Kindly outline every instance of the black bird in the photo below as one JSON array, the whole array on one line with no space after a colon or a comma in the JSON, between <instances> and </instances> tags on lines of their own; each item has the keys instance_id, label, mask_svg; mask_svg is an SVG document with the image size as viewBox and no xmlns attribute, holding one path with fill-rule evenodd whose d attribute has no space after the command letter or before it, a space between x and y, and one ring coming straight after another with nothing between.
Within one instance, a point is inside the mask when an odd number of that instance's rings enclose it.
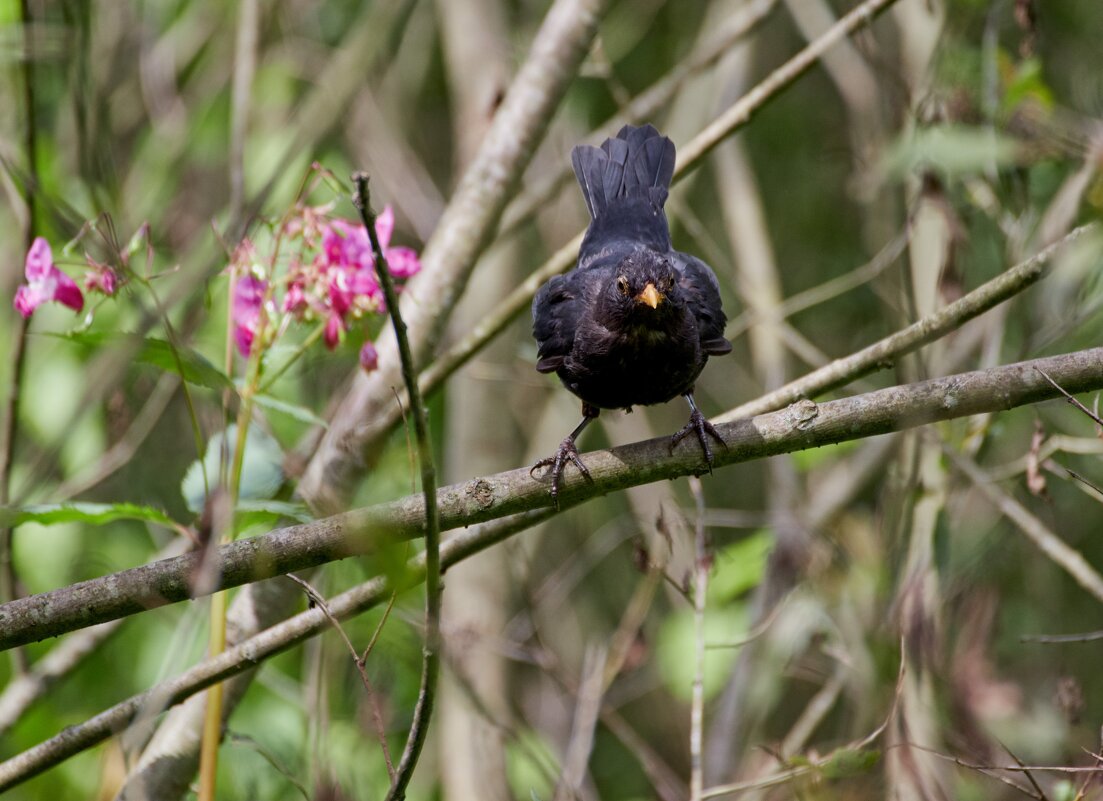
<instances>
[{"instance_id":1,"label":"black bird","mask_svg":"<svg viewBox=\"0 0 1103 801\"><path fill-rule=\"evenodd\" d=\"M582 399L582 421L560 445L555 455L539 462L531 470L551 466L553 500L557 505L560 480L568 460L589 480L590 474L579 457L574 440L603 409L659 404L683 394L692 410L688 424L671 438L671 450L690 433L696 433L710 471L713 459L708 436L725 443L697 408L693 396L694 384L710 356L730 353L732 345L723 335L726 318L722 309L717 280L709 266L695 257L673 250L664 209L675 164L675 144L649 124L642 127L626 126L599 147L577 145L572 152L572 163L592 219L580 249L576 270L550 279L537 293L533 302L533 333L538 345L538 372L555 372L567 389Z\"/></svg>"}]
</instances>

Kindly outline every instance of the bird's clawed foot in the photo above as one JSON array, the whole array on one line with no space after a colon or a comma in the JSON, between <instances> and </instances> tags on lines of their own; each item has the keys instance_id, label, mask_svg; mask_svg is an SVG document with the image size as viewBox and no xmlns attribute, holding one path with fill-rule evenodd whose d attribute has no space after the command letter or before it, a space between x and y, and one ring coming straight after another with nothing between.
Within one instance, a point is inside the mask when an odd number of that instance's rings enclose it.
<instances>
[{"instance_id":1,"label":"bird's clawed foot","mask_svg":"<svg viewBox=\"0 0 1103 801\"><path fill-rule=\"evenodd\" d=\"M587 468L581 460L573 437L568 437L562 441L555 455L538 461L530 470L530 476L543 467L551 467L552 486L550 492L554 508L559 509L558 497L562 475L567 463L573 463L585 479L592 482L593 480Z\"/></svg>"},{"instance_id":2,"label":"bird's clawed foot","mask_svg":"<svg viewBox=\"0 0 1103 801\"><path fill-rule=\"evenodd\" d=\"M679 442L691 434L695 433L703 451L710 475L714 459L708 440L710 436L726 449L727 445L715 427L694 406L689 420L685 426L671 437L670 446L671 454Z\"/></svg>"}]
</instances>

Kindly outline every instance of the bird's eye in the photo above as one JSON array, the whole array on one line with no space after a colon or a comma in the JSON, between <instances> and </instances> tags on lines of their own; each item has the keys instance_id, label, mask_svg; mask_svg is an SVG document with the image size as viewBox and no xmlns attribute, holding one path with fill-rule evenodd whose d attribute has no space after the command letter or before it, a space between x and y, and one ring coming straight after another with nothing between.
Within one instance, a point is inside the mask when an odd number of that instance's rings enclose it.
<instances>
[{"instance_id":1,"label":"bird's eye","mask_svg":"<svg viewBox=\"0 0 1103 801\"><path fill-rule=\"evenodd\" d=\"M617 285L618 289L622 295L627 296L629 293L629 283L627 277L622 275L617 278Z\"/></svg>"},{"instance_id":2,"label":"bird's eye","mask_svg":"<svg viewBox=\"0 0 1103 801\"><path fill-rule=\"evenodd\" d=\"M675 282L673 275L665 277L664 285L665 291L669 291L673 289Z\"/></svg>"}]
</instances>

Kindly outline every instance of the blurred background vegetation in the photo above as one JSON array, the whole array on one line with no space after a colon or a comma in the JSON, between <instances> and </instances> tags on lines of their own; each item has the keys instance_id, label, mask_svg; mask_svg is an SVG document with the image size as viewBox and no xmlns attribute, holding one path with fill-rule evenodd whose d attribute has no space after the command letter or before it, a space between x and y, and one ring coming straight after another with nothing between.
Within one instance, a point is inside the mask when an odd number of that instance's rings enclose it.
<instances>
[{"instance_id":1,"label":"blurred background vegetation","mask_svg":"<svg viewBox=\"0 0 1103 801\"><path fill-rule=\"evenodd\" d=\"M589 799L686 798L694 637L691 583L698 520L715 552L707 599L705 783L755 779L832 754L854 755L848 768L814 770L754 798L1015 798L1021 790L902 742L981 765L1091 765L1103 721L1103 640L1050 644L1023 638L1099 630L1101 602L1050 561L943 457L941 442L978 463L1001 492L1103 571L1103 499L1067 470L1103 486L1100 431L1069 405L1053 403L732 467L701 479L699 500L686 480L639 488L570 511L448 572L442 701L411 798L552 798L565 756L586 656L608 644L643 582L640 554L666 560L666 574L606 701L579 796ZM120 243L148 224L156 283L181 338L218 365L226 348L226 247L291 205L313 161L342 177L361 167L372 173L375 203L395 206L398 242L420 249L432 232L550 4L531 0L259 1L255 48L239 40L244 5L210 0L90 2L0 1L1 297L14 296L30 236L47 236L63 269L104 245L96 232L61 257L84 223L108 214ZM668 207L676 246L710 261L720 279L736 354L710 363L697 388L703 411L714 416L937 309L1100 213L1103 5L1081 0L900 0L869 29L837 48L675 187ZM113 349L49 336L75 329L164 333L147 295L129 290L76 318L67 308L42 307L28 329L10 481L10 501L20 505L73 499L151 505L190 525L180 484L198 449L176 379ZM688 78L649 120L682 146L720 112L854 5L850 0L615 1L517 192L564 174L573 144L615 134L618 108L722 39L736 19L762 18L749 32ZM230 721L218 793L223 799L382 798L389 782L361 676L332 631L267 663ZM444 482L533 463L577 423L577 402L554 381L536 374L527 314L430 398L430 419ZM1083 240L1045 281L913 357L847 388L845 393L1099 345L1103 238ZM1 736L5 759L202 658L206 607L197 601L134 616ZM11 541L18 595L39 592L150 561L176 534L162 527L122 522L18 526ZM444 339L452 344L587 221L573 180L484 254ZM295 411L262 410L292 480L318 441L308 413L327 418L350 383L360 339L354 335L333 354L314 347L273 391ZM400 595L367 664L393 754L400 751L417 691L422 593ZM124 734L11 791L9 798L113 798L144 741ZM583 440L585 449L668 433L683 425L686 409L675 403L626 415L606 414ZM395 498L416 488L406 436L400 429L374 457L355 504ZM402 553L329 565L313 581L329 595L387 569ZM0 387L11 387L21 320L6 301L0 316ZM1035 772L1037 798L1101 797L1077 775ZM193 389L204 439L224 426L219 394ZM58 646L51 639L0 661L3 683ZM379 610L348 622L346 632L362 650L383 617ZM895 711L892 722L864 753L836 751L872 732ZM323 184L312 197L354 217L349 201ZM256 72L235 96L234 79L251 56ZM118 443L133 443L116 466L103 459ZM1024 775L999 774L1028 789Z\"/></svg>"}]
</instances>

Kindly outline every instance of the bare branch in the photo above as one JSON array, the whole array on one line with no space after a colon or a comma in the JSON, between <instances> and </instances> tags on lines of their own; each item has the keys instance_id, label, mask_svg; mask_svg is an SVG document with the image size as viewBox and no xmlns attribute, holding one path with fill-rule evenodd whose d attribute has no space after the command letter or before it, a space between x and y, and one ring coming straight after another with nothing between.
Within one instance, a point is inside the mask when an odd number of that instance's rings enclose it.
<instances>
[{"instance_id":1,"label":"bare branch","mask_svg":"<svg viewBox=\"0 0 1103 801\"><path fill-rule=\"evenodd\" d=\"M1057 397L1059 392L1033 368L1040 367L1071 393L1103 389L1103 347L889 388L820 404L805 400L780 411L717 426L728 446L715 455L715 467L906 429L936 421L1008 409ZM393 501L220 546L218 574L212 578L210 590L223 589L351 556L375 552L387 544L423 536L425 513L422 495L410 495ZM0 650L193 597L190 579L201 560L195 553L157 562L0 605ZM698 454L689 449L669 453L669 437L662 437L583 455L593 479L591 483L569 472L559 495L564 509L621 489L698 473L704 469ZM442 531L552 507L547 485L532 478L525 467L440 488L437 492Z\"/></svg>"},{"instance_id":2,"label":"bare branch","mask_svg":"<svg viewBox=\"0 0 1103 801\"><path fill-rule=\"evenodd\" d=\"M1084 558L1081 554L1070 547L1013 497L998 487L977 464L966 456L944 445L943 451L957 470L967 476L987 499L1025 534L1047 557L1073 577L1080 585L1097 599L1103 602L1103 577ZM1046 377L1055 388L1054 380ZM1049 371L1041 369L1042 374Z\"/></svg>"},{"instance_id":3,"label":"bare branch","mask_svg":"<svg viewBox=\"0 0 1103 801\"><path fill-rule=\"evenodd\" d=\"M814 397L891 364L893 360L943 336L961 325L1022 291L1048 274L1058 253L1086 233L1097 228L1094 223L1073 230L1062 239L938 311L864 349L829 364L753 401L742 405L718 417L718 421L723 422L772 410L805 397Z\"/></svg>"}]
</instances>

